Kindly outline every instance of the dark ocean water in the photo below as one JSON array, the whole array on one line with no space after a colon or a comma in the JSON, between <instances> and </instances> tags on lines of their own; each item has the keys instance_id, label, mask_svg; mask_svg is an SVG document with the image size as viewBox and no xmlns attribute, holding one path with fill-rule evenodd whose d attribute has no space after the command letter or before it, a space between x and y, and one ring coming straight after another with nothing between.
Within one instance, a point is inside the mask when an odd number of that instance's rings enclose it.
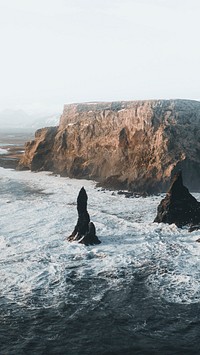
<instances>
[{"instance_id":1,"label":"dark ocean water","mask_svg":"<svg viewBox=\"0 0 200 355\"><path fill-rule=\"evenodd\" d=\"M24 355L57 354L61 355L106 354L199 354L200 350L199 336L200 332L200 304L183 305L171 304L151 296L144 285L144 277L140 276L130 284L124 279L120 288L116 291L108 290L99 304L92 301L93 289L106 288L105 281L100 279L87 279L74 285L76 289L77 299L63 301L55 307L32 309L17 306L2 297L0 302L1 312L0 318L1 326L0 332L1 346L1 355Z\"/></svg>"},{"instance_id":2,"label":"dark ocean water","mask_svg":"<svg viewBox=\"0 0 200 355\"><path fill-rule=\"evenodd\" d=\"M199 244L194 241L199 237L198 233L190 234L185 230L179 230L176 226L158 225L152 223L160 196L143 199L127 199L111 192L97 191L92 182L84 182L89 195L89 212L96 225L98 235L103 244L94 248L65 242L64 236L69 235L75 224L77 216L76 207L76 196L83 182L57 177L42 173L19 172L0 168L0 351L0 355L95 355L176 354L200 354L200 333L199 272L200 268L199 255Z\"/></svg>"}]
</instances>

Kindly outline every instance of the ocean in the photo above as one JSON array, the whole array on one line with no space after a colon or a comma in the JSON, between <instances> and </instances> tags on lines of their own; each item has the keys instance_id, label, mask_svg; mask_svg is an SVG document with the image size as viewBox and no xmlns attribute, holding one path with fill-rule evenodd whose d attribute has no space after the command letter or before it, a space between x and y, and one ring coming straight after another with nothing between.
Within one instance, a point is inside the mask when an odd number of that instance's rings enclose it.
<instances>
[{"instance_id":1,"label":"ocean","mask_svg":"<svg viewBox=\"0 0 200 355\"><path fill-rule=\"evenodd\" d=\"M0 173L0 350L0 355L75 355L94 354L98 355L173 354L200 354L200 348L200 244L196 242L200 235L200 231L189 233L186 228L180 229L173 225L153 223L158 205L163 195L127 198L115 192L97 188L94 181L69 179L47 172L34 173L29 171L19 171L1 168ZM83 185L88 195L88 210L91 220L95 223L97 234L102 243L96 246L85 246L75 242L69 243L66 239L72 232L77 220L76 200L79 190ZM200 200L200 194L195 194L196 199Z\"/></svg>"},{"instance_id":2,"label":"ocean","mask_svg":"<svg viewBox=\"0 0 200 355\"><path fill-rule=\"evenodd\" d=\"M9 130L11 131L1 129L0 134L0 165L1 167L10 168L16 168L18 164L19 159L24 150L24 146L25 142L33 139L34 135L32 131L28 130Z\"/></svg>"}]
</instances>

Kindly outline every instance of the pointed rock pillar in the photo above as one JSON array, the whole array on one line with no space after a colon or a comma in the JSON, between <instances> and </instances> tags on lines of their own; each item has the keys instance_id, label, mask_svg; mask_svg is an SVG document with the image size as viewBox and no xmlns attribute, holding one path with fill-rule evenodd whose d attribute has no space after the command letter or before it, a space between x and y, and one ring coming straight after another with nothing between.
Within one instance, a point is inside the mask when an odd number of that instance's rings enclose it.
<instances>
[{"instance_id":1,"label":"pointed rock pillar","mask_svg":"<svg viewBox=\"0 0 200 355\"><path fill-rule=\"evenodd\" d=\"M200 224L200 203L190 194L188 189L183 185L182 174L179 170L174 176L169 189L164 199L162 199L157 209L157 215L154 222L162 223L175 224L179 227L186 225L195 226Z\"/></svg>"},{"instance_id":2,"label":"pointed rock pillar","mask_svg":"<svg viewBox=\"0 0 200 355\"><path fill-rule=\"evenodd\" d=\"M96 230L94 225L91 221L90 223L90 218L89 214L87 210L87 201L88 197L84 187L82 187L79 193L77 200L77 202L78 220L73 232L72 233L68 238L68 241L77 241L80 243L87 245L99 244L101 243L97 236L96 235Z\"/></svg>"}]
</instances>

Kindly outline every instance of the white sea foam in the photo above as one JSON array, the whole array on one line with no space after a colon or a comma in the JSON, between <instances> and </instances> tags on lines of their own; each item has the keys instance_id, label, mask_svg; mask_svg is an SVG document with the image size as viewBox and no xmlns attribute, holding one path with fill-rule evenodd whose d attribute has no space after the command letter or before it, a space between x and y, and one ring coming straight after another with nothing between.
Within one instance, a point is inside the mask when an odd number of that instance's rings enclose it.
<instances>
[{"instance_id":1,"label":"white sea foam","mask_svg":"<svg viewBox=\"0 0 200 355\"><path fill-rule=\"evenodd\" d=\"M200 293L199 275L200 271L200 244L195 242L200 236L200 231L188 233L187 229L179 229L174 225L169 225L153 223L157 206L162 196L142 198L127 198L114 192L97 189L93 181L77 180L55 176L47 172L37 173L23 172L0 168L0 270L1 294L15 302L22 303L31 306L36 298L44 306L55 304L67 293L72 297L77 297L73 290L72 283L91 278L100 278L106 280L108 287L118 287L124 278L127 282L134 282L135 277L144 277L147 290L157 297L161 297L170 302L179 303L194 303L199 301ZM95 223L98 237L102 242L102 245L86 247L77 243L69 243L64 239L72 232L77 220L76 200L79 190L84 185L88 195L88 209L91 219ZM103 295L99 293L95 299L100 299Z\"/></svg>"},{"instance_id":2,"label":"white sea foam","mask_svg":"<svg viewBox=\"0 0 200 355\"><path fill-rule=\"evenodd\" d=\"M0 148L0 155L3 155L8 153L8 150L4 149L5 148Z\"/></svg>"}]
</instances>

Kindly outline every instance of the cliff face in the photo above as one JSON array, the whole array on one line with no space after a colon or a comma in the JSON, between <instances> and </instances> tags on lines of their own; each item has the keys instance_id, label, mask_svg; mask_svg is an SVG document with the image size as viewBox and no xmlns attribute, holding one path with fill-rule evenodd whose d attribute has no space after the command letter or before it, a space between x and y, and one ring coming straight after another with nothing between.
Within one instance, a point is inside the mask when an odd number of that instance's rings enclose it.
<instances>
[{"instance_id":1,"label":"cliff face","mask_svg":"<svg viewBox=\"0 0 200 355\"><path fill-rule=\"evenodd\" d=\"M70 177L95 179L105 184L118 188L127 188L133 191L140 191L155 192L165 190L169 183L172 173L178 169L182 169L185 182L191 191L200 190L200 102L185 100L158 100L154 101L134 101L126 102L72 104L64 106L64 110L58 127L45 128L36 132L35 140L26 144L26 150L19 166L23 168L28 168L35 171L42 170L50 170Z\"/></svg>"}]
</instances>

